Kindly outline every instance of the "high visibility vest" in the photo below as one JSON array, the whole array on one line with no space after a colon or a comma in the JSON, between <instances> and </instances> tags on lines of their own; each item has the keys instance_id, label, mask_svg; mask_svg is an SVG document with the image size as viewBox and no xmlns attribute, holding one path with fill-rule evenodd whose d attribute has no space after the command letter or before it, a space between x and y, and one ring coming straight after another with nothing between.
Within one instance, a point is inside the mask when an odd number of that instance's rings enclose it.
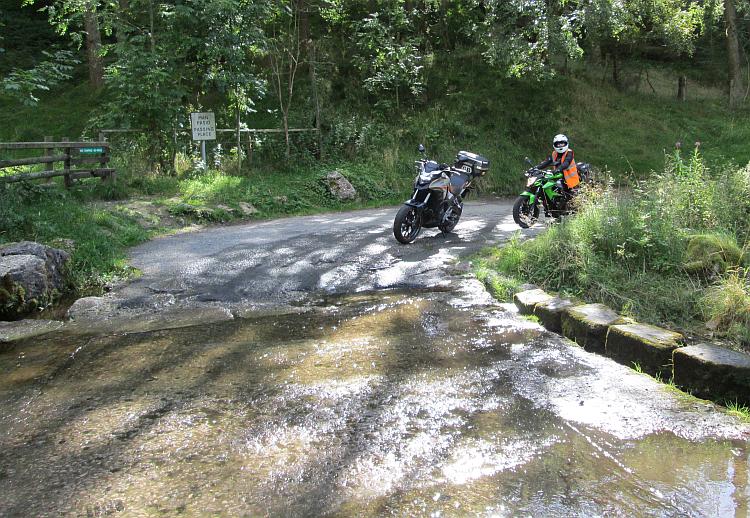
<instances>
[{"instance_id":1,"label":"high visibility vest","mask_svg":"<svg viewBox=\"0 0 750 518\"><path fill-rule=\"evenodd\" d=\"M580 178L574 156L571 156L571 161L569 167L562 172L567 186L572 189L580 183ZM568 149L562 156L558 163L564 162L568 154L569 153L573 154L572 150ZM559 154L554 150L552 154L553 161L558 162L558 158Z\"/></svg>"}]
</instances>

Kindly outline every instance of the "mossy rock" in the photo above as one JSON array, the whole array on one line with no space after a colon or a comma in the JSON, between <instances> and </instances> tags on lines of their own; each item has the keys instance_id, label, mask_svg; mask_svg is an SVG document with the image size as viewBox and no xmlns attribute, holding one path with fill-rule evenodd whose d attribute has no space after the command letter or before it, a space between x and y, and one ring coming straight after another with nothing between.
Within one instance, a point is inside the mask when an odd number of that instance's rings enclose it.
<instances>
[{"instance_id":1,"label":"mossy rock","mask_svg":"<svg viewBox=\"0 0 750 518\"><path fill-rule=\"evenodd\" d=\"M565 310L576 305L572 300L555 297L539 303L534 308L534 315L538 317L543 326L550 331L557 333L562 333L562 315Z\"/></svg>"},{"instance_id":2,"label":"mossy rock","mask_svg":"<svg viewBox=\"0 0 750 518\"><path fill-rule=\"evenodd\" d=\"M515 304L518 308L521 315L531 315L534 313L534 309L537 304L548 301L554 297L540 289L532 289L516 293L513 298Z\"/></svg>"},{"instance_id":3,"label":"mossy rock","mask_svg":"<svg viewBox=\"0 0 750 518\"><path fill-rule=\"evenodd\" d=\"M674 376L674 382L679 386L690 391L696 396L715 400L721 402L735 402L741 405L750 405L750 355L730 350L711 344L699 344L677 349L673 352Z\"/></svg>"},{"instance_id":4,"label":"mossy rock","mask_svg":"<svg viewBox=\"0 0 750 518\"><path fill-rule=\"evenodd\" d=\"M660 376L664 379L671 378L673 351L683 345L683 336L678 333L647 324L631 323L633 324L614 325L609 328L606 339L606 354L619 363L630 366L637 364L645 372L653 376Z\"/></svg>"},{"instance_id":5,"label":"mossy rock","mask_svg":"<svg viewBox=\"0 0 750 518\"><path fill-rule=\"evenodd\" d=\"M561 327L564 336L574 341L587 350L601 353L605 351L606 336L610 326L629 322L610 308L602 304L587 304L566 308L561 315Z\"/></svg>"},{"instance_id":6,"label":"mossy rock","mask_svg":"<svg viewBox=\"0 0 750 518\"><path fill-rule=\"evenodd\" d=\"M722 274L729 268L743 265L747 259L733 236L720 233L714 234L700 234L691 236L687 248L687 259L684 265L685 270L690 273L715 274Z\"/></svg>"}]
</instances>

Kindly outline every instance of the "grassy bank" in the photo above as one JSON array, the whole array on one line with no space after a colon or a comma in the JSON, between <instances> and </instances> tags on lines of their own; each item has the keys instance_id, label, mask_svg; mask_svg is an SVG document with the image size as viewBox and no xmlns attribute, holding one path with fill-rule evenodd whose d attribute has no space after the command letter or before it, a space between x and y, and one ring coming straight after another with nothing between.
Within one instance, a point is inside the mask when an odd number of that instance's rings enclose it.
<instances>
[{"instance_id":1,"label":"grassy bank","mask_svg":"<svg viewBox=\"0 0 750 518\"><path fill-rule=\"evenodd\" d=\"M270 174L257 173L241 176L227 174L221 170L185 171L180 177L157 175L120 168L122 173L113 187L94 179L77 183L71 190L65 190L59 181L46 184L34 183L0 184L0 244L28 239L72 252L73 291L80 296L101 293L107 284L135 273L127 264L127 249L152 237L172 232L186 226L214 224L369 207L402 201L403 193L394 188L395 180L387 175L370 176L353 166L339 169L351 179L360 194L356 201L341 202L329 194L323 180L332 166L318 165L297 170L275 171Z\"/></svg>"},{"instance_id":2,"label":"grassy bank","mask_svg":"<svg viewBox=\"0 0 750 518\"><path fill-rule=\"evenodd\" d=\"M684 160L679 154L670 157L663 172L637 184L632 191L616 191L610 186L589 190L581 201L582 206L578 215L552 227L532 242L513 241L505 248L486 251L479 260L479 271L500 297L507 297L520 283L529 282L591 302L602 302L637 320L725 339L738 348L750 351L750 180L750 169L727 165L709 168L697 151Z\"/></svg>"}]
</instances>

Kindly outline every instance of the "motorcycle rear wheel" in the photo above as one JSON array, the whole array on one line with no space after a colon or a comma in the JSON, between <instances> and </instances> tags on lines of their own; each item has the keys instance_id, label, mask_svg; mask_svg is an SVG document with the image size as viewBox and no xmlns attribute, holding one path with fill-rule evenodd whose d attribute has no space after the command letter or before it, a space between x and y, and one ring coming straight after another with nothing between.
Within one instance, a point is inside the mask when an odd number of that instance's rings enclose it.
<instances>
[{"instance_id":1,"label":"motorcycle rear wheel","mask_svg":"<svg viewBox=\"0 0 750 518\"><path fill-rule=\"evenodd\" d=\"M539 216L539 205L530 205L527 197L523 196L519 196L513 206L513 220L522 228L529 228L535 224Z\"/></svg>"},{"instance_id":2,"label":"motorcycle rear wheel","mask_svg":"<svg viewBox=\"0 0 750 518\"><path fill-rule=\"evenodd\" d=\"M393 231L395 237L401 244L408 244L415 240L422 228L421 219L421 214L413 207L404 204L399 210L394 220Z\"/></svg>"}]
</instances>

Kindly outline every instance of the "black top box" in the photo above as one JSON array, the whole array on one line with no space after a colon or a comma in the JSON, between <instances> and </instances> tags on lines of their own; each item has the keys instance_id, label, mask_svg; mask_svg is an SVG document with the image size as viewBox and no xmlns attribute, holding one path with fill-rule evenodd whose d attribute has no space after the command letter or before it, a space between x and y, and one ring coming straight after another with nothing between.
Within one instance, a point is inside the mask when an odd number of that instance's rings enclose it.
<instances>
[{"instance_id":1,"label":"black top box","mask_svg":"<svg viewBox=\"0 0 750 518\"><path fill-rule=\"evenodd\" d=\"M489 160L481 155L465 151L459 151L456 157L456 167L464 169L462 166L467 166L471 167L471 174L475 176L484 176L489 168Z\"/></svg>"}]
</instances>

